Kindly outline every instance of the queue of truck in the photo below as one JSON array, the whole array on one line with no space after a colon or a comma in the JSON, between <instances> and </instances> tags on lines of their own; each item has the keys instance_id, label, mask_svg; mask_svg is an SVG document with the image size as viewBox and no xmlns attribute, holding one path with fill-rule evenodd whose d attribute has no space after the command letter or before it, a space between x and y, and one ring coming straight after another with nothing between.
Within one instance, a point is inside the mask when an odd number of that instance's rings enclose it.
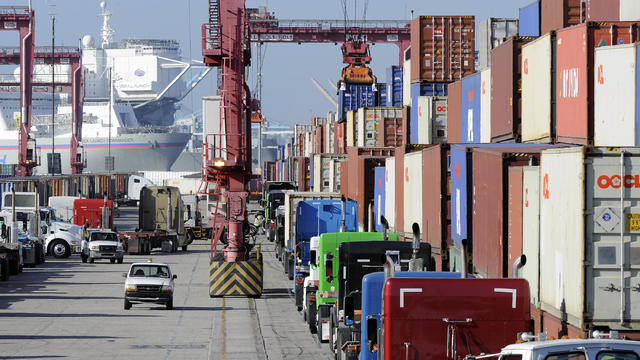
<instances>
[{"instance_id":1,"label":"queue of truck","mask_svg":"<svg viewBox=\"0 0 640 360\"><path fill-rule=\"evenodd\" d=\"M401 241L397 234L389 233L386 218L378 219L384 226L382 232L357 232L358 206L336 193L319 193L284 190L281 182L272 189L266 182L262 203L266 207L263 227L273 233L268 240L276 242L276 256L282 263L285 276L293 281L291 289L297 311L301 312L310 332L329 347L336 359L469 359L486 358L515 359L540 359L549 354L560 354L552 358L626 359L632 348L637 354L640 346L616 339L618 332L592 331L592 339L576 340L556 340L544 333L534 334L529 301L530 293L528 281L519 277L527 260L523 254L512 265L512 278L476 278L466 273L464 266L461 272L436 272L436 263L430 244L422 241L419 225L413 224L413 242ZM607 336L614 340L601 340Z\"/></svg>"}]
</instances>

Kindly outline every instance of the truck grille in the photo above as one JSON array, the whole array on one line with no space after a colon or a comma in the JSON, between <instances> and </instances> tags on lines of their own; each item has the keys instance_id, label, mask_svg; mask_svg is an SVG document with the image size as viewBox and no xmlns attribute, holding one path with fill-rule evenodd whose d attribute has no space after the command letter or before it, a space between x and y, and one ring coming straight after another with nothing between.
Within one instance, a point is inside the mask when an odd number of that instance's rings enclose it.
<instances>
[{"instance_id":1,"label":"truck grille","mask_svg":"<svg viewBox=\"0 0 640 360\"><path fill-rule=\"evenodd\" d=\"M161 286L159 285L137 285L137 291L144 292L159 292L161 288Z\"/></svg>"},{"instance_id":2,"label":"truck grille","mask_svg":"<svg viewBox=\"0 0 640 360\"><path fill-rule=\"evenodd\" d=\"M114 253L116 252L116 246L100 246L99 249L101 252L105 252Z\"/></svg>"}]
</instances>

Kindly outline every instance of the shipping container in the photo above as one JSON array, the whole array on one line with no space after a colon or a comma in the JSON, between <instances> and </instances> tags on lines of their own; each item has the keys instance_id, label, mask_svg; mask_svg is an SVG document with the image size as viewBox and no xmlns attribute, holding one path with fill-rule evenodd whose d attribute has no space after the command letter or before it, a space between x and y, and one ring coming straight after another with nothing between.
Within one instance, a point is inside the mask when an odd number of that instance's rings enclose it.
<instances>
[{"instance_id":1,"label":"shipping container","mask_svg":"<svg viewBox=\"0 0 640 360\"><path fill-rule=\"evenodd\" d=\"M373 211L375 168L385 165L386 158L394 155L394 148L358 148L354 147L347 150L347 168L349 180L348 186L341 189L342 194L349 199L358 202L358 223L359 231L373 231L374 222L369 223L369 216L373 217Z\"/></svg>"},{"instance_id":2,"label":"shipping container","mask_svg":"<svg viewBox=\"0 0 640 360\"><path fill-rule=\"evenodd\" d=\"M522 242L523 252L527 258L526 264L521 271L521 275L529 282L531 297L531 304L535 307L539 309L540 305L539 300L540 266L540 168L537 166L528 166L523 169L523 192L522 196L523 200L522 209Z\"/></svg>"},{"instance_id":3,"label":"shipping container","mask_svg":"<svg viewBox=\"0 0 640 360\"><path fill-rule=\"evenodd\" d=\"M357 84L341 82L338 94L339 112L338 117L339 121L344 121L347 115L347 111L356 110L361 107L372 107L376 106L377 92L374 88L373 84Z\"/></svg>"},{"instance_id":4,"label":"shipping container","mask_svg":"<svg viewBox=\"0 0 640 360\"><path fill-rule=\"evenodd\" d=\"M575 26L557 31L556 35L557 43L556 90L556 134L558 142L580 144L590 144L593 140L593 113L594 55L596 47L619 44L628 44L639 40L640 23L617 22L619 23L589 23Z\"/></svg>"},{"instance_id":5,"label":"shipping container","mask_svg":"<svg viewBox=\"0 0 640 360\"><path fill-rule=\"evenodd\" d=\"M405 60L403 66L403 83L402 90L403 88L402 95L402 106L410 106L411 102L411 63L410 59L406 57L410 55L411 48L409 48L405 51Z\"/></svg>"},{"instance_id":6,"label":"shipping container","mask_svg":"<svg viewBox=\"0 0 640 360\"><path fill-rule=\"evenodd\" d=\"M461 80L448 85L447 126L447 139L449 144L456 144L461 142L461 134L460 121L455 121L455 119L461 119L461 107L462 91Z\"/></svg>"},{"instance_id":7,"label":"shipping container","mask_svg":"<svg viewBox=\"0 0 640 360\"><path fill-rule=\"evenodd\" d=\"M638 81L640 63L637 58L637 44L628 44L624 45L610 46L596 48L595 55L595 67L597 74L594 85L594 146L638 146L640 142L640 108L638 108L638 101L640 80Z\"/></svg>"},{"instance_id":8,"label":"shipping container","mask_svg":"<svg viewBox=\"0 0 640 360\"><path fill-rule=\"evenodd\" d=\"M520 137L521 95L521 50L523 45L533 38L512 37L493 50L491 55L492 59L493 68L501 70L491 72L491 134L492 142L514 141L519 143Z\"/></svg>"},{"instance_id":9,"label":"shipping container","mask_svg":"<svg viewBox=\"0 0 640 360\"><path fill-rule=\"evenodd\" d=\"M532 3L524 7L519 9L519 36L540 36L540 2L541 1L537 0Z\"/></svg>"},{"instance_id":10,"label":"shipping container","mask_svg":"<svg viewBox=\"0 0 640 360\"><path fill-rule=\"evenodd\" d=\"M319 192L298 192L286 191L285 196L284 209L285 213L284 230L284 244L292 249L293 242L296 238L297 212L298 204L303 201L312 200L337 200L341 199L341 195L339 193Z\"/></svg>"},{"instance_id":11,"label":"shipping container","mask_svg":"<svg viewBox=\"0 0 640 360\"><path fill-rule=\"evenodd\" d=\"M519 166L513 166L508 168L508 178L507 187L508 185L507 206L508 211L507 218L507 258L506 262L507 268L507 277L514 277L511 265L523 254L523 170L527 167Z\"/></svg>"},{"instance_id":12,"label":"shipping container","mask_svg":"<svg viewBox=\"0 0 640 360\"><path fill-rule=\"evenodd\" d=\"M334 140L334 153L342 154L346 153L346 148L345 123L336 123L334 127L334 133L335 131Z\"/></svg>"},{"instance_id":13,"label":"shipping container","mask_svg":"<svg viewBox=\"0 0 640 360\"><path fill-rule=\"evenodd\" d=\"M481 108L480 133L481 131L480 140L481 143L491 143L491 68L487 68L480 71L481 75L481 89L480 96Z\"/></svg>"},{"instance_id":14,"label":"shipping container","mask_svg":"<svg viewBox=\"0 0 640 360\"><path fill-rule=\"evenodd\" d=\"M348 111L347 114L345 125L346 143L346 147L351 147L356 145L357 138L356 137L355 131L356 121L355 123L356 115L356 111Z\"/></svg>"},{"instance_id":15,"label":"shipping container","mask_svg":"<svg viewBox=\"0 0 640 360\"><path fill-rule=\"evenodd\" d=\"M478 31L479 44L478 45L478 68L483 69L491 66L491 62L490 55L492 50L503 42L504 39L513 36L518 35L519 21L518 19L499 18L489 18L479 22Z\"/></svg>"},{"instance_id":16,"label":"shipping container","mask_svg":"<svg viewBox=\"0 0 640 360\"><path fill-rule=\"evenodd\" d=\"M481 116L482 112L481 105L481 98L480 94L481 90L481 73L476 73L462 79L461 84L461 122L460 126L461 132L461 143L481 143Z\"/></svg>"},{"instance_id":17,"label":"shipping container","mask_svg":"<svg viewBox=\"0 0 640 360\"><path fill-rule=\"evenodd\" d=\"M540 282L540 298L542 310L582 330L607 327L613 330L640 330L640 303L636 289L640 286L640 280L638 256L640 247L640 210L638 206L640 177L640 153L637 148L594 148L587 151L584 146L543 151L540 172L541 181L540 228L540 279L548 279Z\"/></svg>"},{"instance_id":18,"label":"shipping container","mask_svg":"<svg viewBox=\"0 0 640 360\"><path fill-rule=\"evenodd\" d=\"M545 34L551 31L555 31L574 25L580 24L584 22L584 15L585 10L583 6L582 0L541 0L541 34Z\"/></svg>"},{"instance_id":19,"label":"shipping container","mask_svg":"<svg viewBox=\"0 0 640 360\"><path fill-rule=\"evenodd\" d=\"M555 79L556 39L555 32L551 32L523 46L522 53L522 142L555 143L555 93L554 89L556 85Z\"/></svg>"},{"instance_id":20,"label":"shipping container","mask_svg":"<svg viewBox=\"0 0 640 360\"><path fill-rule=\"evenodd\" d=\"M432 255L436 262L436 271L449 271L449 250L451 243L451 216L450 209L451 193L450 189L449 146L445 145L437 145L422 150L422 162L421 166L422 176L422 226L421 230L423 242L427 242L431 245Z\"/></svg>"},{"instance_id":21,"label":"shipping container","mask_svg":"<svg viewBox=\"0 0 640 360\"><path fill-rule=\"evenodd\" d=\"M378 83L377 85L378 93L378 97L376 102L376 106L386 106L387 102L387 84L385 83Z\"/></svg>"},{"instance_id":22,"label":"shipping container","mask_svg":"<svg viewBox=\"0 0 640 360\"><path fill-rule=\"evenodd\" d=\"M361 147L376 147L378 143L378 128L381 120L387 118L398 119L402 119L402 108L390 107L376 107L372 108L359 108L356 114L356 129L357 139L356 146Z\"/></svg>"},{"instance_id":23,"label":"shipping container","mask_svg":"<svg viewBox=\"0 0 640 360\"><path fill-rule=\"evenodd\" d=\"M411 107L416 109L418 136L416 144L438 144L447 142L447 128L448 102L447 97L441 96L421 96L417 98L417 106Z\"/></svg>"},{"instance_id":24,"label":"shipping container","mask_svg":"<svg viewBox=\"0 0 640 360\"><path fill-rule=\"evenodd\" d=\"M387 68L386 99L386 106L391 107L403 107L403 68L400 66L392 66Z\"/></svg>"},{"instance_id":25,"label":"shipping container","mask_svg":"<svg viewBox=\"0 0 640 360\"><path fill-rule=\"evenodd\" d=\"M346 155L342 154L322 154L312 154L310 158L310 166L313 170L310 175L311 183L311 190L315 192L340 192L340 163L346 160Z\"/></svg>"},{"instance_id":26,"label":"shipping container","mask_svg":"<svg viewBox=\"0 0 640 360\"><path fill-rule=\"evenodd\" d=\"M390 157L385 160L385 206L384 215L388 223L391 232L395 232L395 223L396 215L395 217L396 209L396 176L395 157Z\"/></svg>"},{"instance_id":27,"label":"shipping container","mask_svg":"<svg viewBox=\"0 0 640 360\"><path fill-rule=\"evenodd\" d=\"M412 238L412 227L414 223L418 224L421 231L424 231L422 220L422 206L423 176L422 172L423 168L421 151L404 154L404 158L403 185L404 189L403 210L404 215L403 220L403 226L404 234L399 234L400 236L408 239Z\"/></svg>"},{"instance_id":28,"label":"shipping container","mask_svg":"<svg viewBox=\"0 0 640 360\"><path fill-rule=\"evenodd\" d=\"M402 117L400 118L384 118L379 121L378 125L377 144L374 146L381 147L397 147L403 145L403 137L404 121Z\"/></svg>"},{"instance_id":29,"label":"shipping container","mask_svg":"<svg viewBox=\"0 0 640 360\"><path fill-rule=\"evenodd\" d=\"M385 173L386 167L384 166L374 168L375 177L374 180L374 230L378 232L383 232L384 230L381 221L381 216L385 216L385 208L386 192L385 193L386 186Z\"/></svg>"},{"instance_id":30,"label":"shipping container","mask_svg":"<svg viewBox=\"0 0 640 360\"><path fill-rule=\"evenodd\" d=\"M437 81L452 82L473 73L475 69L475 18L471 16L421 16L411 21L411 82Z\"/></svg>"},{"instance_id":31,"label":"shipping container","mask_svg":"<svg viewBox=\"0 0 640 360\"><path fill-rule=\"evenodd\" d=\"M586 21L620 21L620 0L586 0Z\"/></svg>"},{"instance_id":32,"label":"shipping container","mask_svg":"<svg viewBox=\"0 0 640 360\"><path fill-rule=\"evenodd\" d=\"M473 211L472 218L473 225L472 236L472 258L474 271L482 277L507 277L512 264L508 262L509 238L509 199L508 186L509 176L508 167L515 166L537 165L540 157L540 152L545 146L536 147L519 145L496 148L474 148L472 152L473 161L472 166L473 187L472 194L472 207ZM517 213L521 213L521 204L515 204ZM516 240L521 244L521 236ZM520 178L520 192L522 187Z\"/></svg>"},{"instance_id":33,"label":"shipping container","mask_svg":"<svg viewBox=\"0 0 640 360\"><path fill-rule=\"evenodd\" d=\"M619 18L620 21L640 21L640 3L636 0L619 0L620 15Z\"/></svg>"},{"instance_id":34,"label":"shipping container","mask_svg":"<svg viewBox=\"0 0 640 360\"><path fill-rule=\"evenodd\" d=\"M413 83L411 86L411 99L409 135L410 144L420 144L420 118L418 98L424 96L435 97L433 96L442 97L447 96L448 92L446 83ZM426 144L431 142L425 142ZM446 127L446 120L445 125Z\"/></svg>"}]
</instances>

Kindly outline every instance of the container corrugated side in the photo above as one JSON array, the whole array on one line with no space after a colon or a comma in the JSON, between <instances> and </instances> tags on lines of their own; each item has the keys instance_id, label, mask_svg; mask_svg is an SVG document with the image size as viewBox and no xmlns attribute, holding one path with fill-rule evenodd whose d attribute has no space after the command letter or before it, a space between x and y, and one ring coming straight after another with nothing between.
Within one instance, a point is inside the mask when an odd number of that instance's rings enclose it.
<instances>
[{"instance_id":1,"label":"container corrugated side","mask_svg":"<svg viewBox=\"0 0 640 360\"><path fill-rule=\"evenodd\" d=\"M507 235L508 239L507 254L507 259L508 277L513 277L512 266L518 257L523 254L523 219L522 215L523 199L523 171L524 167L520 166L508 167L508 194L507 199L508 203L507 226Z\"/></svg>"},{"instance_id":2,"label":"container corrugated side","mask_svg":"<svg viewBox=\"0 0 640 360\"><path fill-rule=\"evenodd\" d=\"M412 227L414 223L417 223L422 231L424 231L422 220L422 204L423 176L422 171L423 167L422 160L422 151L404 154L404 177L403 181L404 191L404 219L403 228L405 233L405 237L411 238Z\"/></svg>"},{"instance_id":3,"label":"container corrugated side","mask_svg":"<svg viewBox=\"0 0 640 360\"><path fill-rule=\"evenodd\" d=\"M374 107L370 108L359 108L356 115L357 139L357 147L376 147L378 143L378 129L380 121L386 118L393 118L397 119L402 117L402 108L392 107Z\"/></svg>"},{"instance_id":4,"label":"container corrugated side","mask_svg":"<svg viewBox=\"0 0 640 360\"><path fill-rule=\"evenodd\" d=\"M383 232L383 227L381 221L381 216L385 216L385 205L386 195L385 188L386 184L385 175L386 167L375 167L374 192L374 230L378 232Z\"/></svg>"},{"instance_id":5,"label":"container corrugated side","mask_svg":"<svg viewBox=\"0 0 640 360\"><path fill-rule=\"evenodd\" d=\"M540 1L534 1L534 2L524 7L519 9L519 36L540 36Z\"/></svg>"},{"instance_id":6,"label":"container corrugated side","mask_svg":"<svg viewBox=\"0 0 640 360\"><path fill-rule=\"evenodd\" d=\"M433 256L436 261L436 271L449 271L449 248L451 244L451 229L450 202L451 198L448 163L449 147L445 145L438 145L422 150L422 212L423 216L421 232L423 242L428 242L431 246Z\"/></svg>"},{"instance_id":7,"label":"container corrugated side","mask_svg":"<svg viewBox=\"0 0 640 360\"><path fill-rule=\"evenodd\" d=\"M529 282L531 298L531 302L535 307L539 308L540 304L539 292L540 274L540 173L540 168L537 166L530 166L523 169L523 188L522 221L523 225L522 234L523 252L527 258L526 264L522 269L521 275Z\"/></svg>"},{"instance_id":8,"label":"container corrugated side","mask_svg":"<svg viewBox=\"0 0 640 360\"><path fill-rule=\"evenodd\" d=\"M476 73L462 79L461 86L461 122L460 126L461 132L461 143L480 143L481 131L480 119L481 117L481 100L480 96L481 88L481 73Z\"/></svg>"},{"instance_id":9,"label":"container corrugated side","mask_svg":"<svg viewBox=\"0 0 640 360\"><path fill-rule=\"evenodd\" d=\"M555 104L555 94L552 88L555 83L555 72L552 65L555 52L555 33L549 33L523 46L522 51L522 142L553 142L554 138Z\"/></svg>"},{"instance_id":10,"label":"container corrugated side","mask_svg":"<svg viewBox=\"0 0 640 360\"><path fill-rule=\"evenodd\" d=\"M441 96L421 96L417 98L417 104L418 140L415 144L435 144L447 142L447 120L448 110L447 97Z\"/></svg>"},{"instance_id":11,"label":"container corrugated side","mask_svg":"<svg viewBox=\"0 0 640 360\"><path fill-rule=\"evenodd\" d=\"M396 182L395 179L396 175L395 168L395 157L386 158L385 165L385 208L384 213L390 229L393 233L395 230L395 209L396 201L395 203L396 195L395 187Z\"/></svg>"},{"instance_id":12,"label":"container corrugated side","mask_svg":"<svg viewBox=\"0 0 640 360\"><path fill-rule=\"evenodd\" d=\"M632 44L601 47L595 49L595 67L597 74L594 85L594 146L638 146L640 137L640 127L638 123L637 113L638 79L637 44Z\"/></svg>"},{"instance_id":13,"label":"container corrugated side","mask_svg":"<svg viewBox=\"0 0 640 360\"><path fill-rule=\"evenodd\" d=\"M586 21L620 21L620 0L586 0Z\"/></svg>"},{"instance_id":14,"label":"container corrugated side","mask_svg":"<svg viewBox=\"0 0 640 360\"><path fill-rule=\"evenodd\" d=\"M480 131L480 143L491 143L491 68L487 68L480 71L481 75L481 89L480 96L481 108Z\"/></svg>"},{"instance_id":15,"label":"container corrugated side","mask_svg":"<svg viewBox=\"0 0 640 360\"><path fill-rule=\"evenodd\" d=\"M386 106L401 107L403 98L403 70L402 66L392 66L387 69L387 81L386 85L387 89L387 97Z\"/></svg>"},{"instance_id":16,"label":"container corrugated side","mask_svg":"<svg viewBox=\"0 0 640 360\"><path fill-rule=\"evenodd\" d=\"M482 69L490 66L490 56L491 50L499 45L504 39L518 34L519 30L518 19L498 18L489 18L479 22L478 31L479 32L478 37L479 41L478 48L478 68Z\"/></svg>"},{"instance_id":17,"label":"container corrugated side","mask_svg":"<svg viewBox=\"0 0 640 360\"><path fill-rule=\"evenodd\" d=\"M411 106L411 59L405 59L403 66L403 74L402 97L402 106Z\"/></svg>"},{"instance_id":18,"label":"container corrugated side","mask_svg":"<svg viewBox=\"0 0 640 360\"><path fill-rule=\"evenodd\" d=\"M349 111L346 116L345 129L346 147L356 146L355 129L355 125L356 111Z\"/></svg>"},{"instance_id":19,"label":"container corrugated side","mask_svg":"<svg viewBox=\"0 0 640 360\"><path fill-rule=\"evenodd\" d=\"M447 109L448 113L447 122L447 142L451 144L461 143L461 130L460 126L461 120L455 120L457 119L461 119L461 100L462 92L461 80L448 85L448 102Z\"/></svg>"},{"instance_id":20,"label":"container corrugated side","mask_svg":"<svg viewBox=\"0 0 640 360\"><path fill-rule=\"evenodd\" d=\"M640 3L636 0L619 0L619 5L620 9L619 20L622 21L636 21L640 20Z\"/></svg>"},{"instance_id":21,"label":"container corrugated side","mask_svg":"<svg viewBox=\"0 0 640 360\"><path fill-rule=\"evenodd\" d=\"M584 19L583 15L584 9L582 5L582 0L541 0L541 34L545 34L551 31L558 30L570 26L582 23Z\"/></svg>"}]
</instances>

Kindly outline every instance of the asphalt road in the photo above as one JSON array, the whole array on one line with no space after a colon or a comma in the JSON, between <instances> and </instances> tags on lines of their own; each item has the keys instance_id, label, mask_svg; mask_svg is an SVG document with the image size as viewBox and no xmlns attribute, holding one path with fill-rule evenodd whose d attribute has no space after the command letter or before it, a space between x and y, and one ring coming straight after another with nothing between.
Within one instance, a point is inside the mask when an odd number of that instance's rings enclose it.
<instances>
[{"instance_id":1,"label":"asphalt road","mask_svg":"<svg viewBox=\"0 0 640 360\"><path fill-rule=\"evenodd\" d=\"M46 263L0 283L0 359L53 359L58 358L129 359L327 359L330 355L325 345L320 345L315 336L309 333L299 313L295 311L294 302L287 289L292 284L283 276L281 264L275 259L272 244L265 241L263 247L265 275L263 297L256 299L237 298L211 299L208 295L208 268L210 249L206 242L200 240L185 252L170 254L155 252L151 255L153 260L167 263L178 276L174 298L174 308L171 312L154 305L136 305L129 311L123 309L124 280L122 276L132 262L146 261L147 256L125 256L125 264L111 264L105 260L98 260L93 264L83 264L77 254L65 259L48 258ZM121 208L121 217L115 220L120 231L134 229L137 208Z\"/></svg>"}]
</instances>

